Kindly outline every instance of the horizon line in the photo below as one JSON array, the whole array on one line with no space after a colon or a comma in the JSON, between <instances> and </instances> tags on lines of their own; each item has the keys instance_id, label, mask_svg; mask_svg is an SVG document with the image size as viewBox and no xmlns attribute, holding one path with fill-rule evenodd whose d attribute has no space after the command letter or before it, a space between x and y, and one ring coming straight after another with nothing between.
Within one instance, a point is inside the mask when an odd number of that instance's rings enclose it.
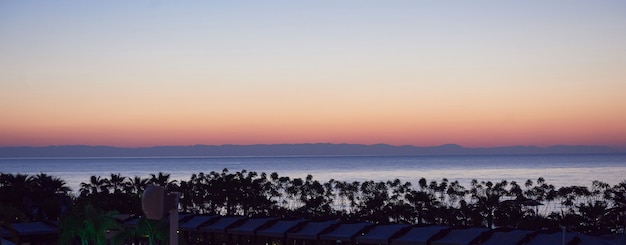
<instances>
[{"instance_id":1,"label":"horizon line","mask_svg":"<svg viewBox=\"0 0 626 245\"><path fill-rule=\"evenodd\" d=\"M206 146L213 146L217 147L224 146L261 146L284 145L349 145L372 146L383 145L397 147L431 147L454 146L473 149L488 148L526 147L548 148L561 146L570 147L606 147L618 150L621 149L626 149L626 146L618 146L595 144L562 144L544 145L546 146L529 144L530 145L511 145L489 146L466 146L454 143L449 143L433 145L416 145L406 144L398 145L386 143L362 144L364 143L342 143L320 142L314 143L265 143L243 144L201 144L179 145L162 145L140 146L127 146L105 145L75 144L44 145L26 145L4 146L0 146L0 148L16 148L27 147L34 148L57 147L73 147L77 146L92 147L103 147L135 149L140 148L171 147L183 147Z\"/></svg>"}]
</instances>

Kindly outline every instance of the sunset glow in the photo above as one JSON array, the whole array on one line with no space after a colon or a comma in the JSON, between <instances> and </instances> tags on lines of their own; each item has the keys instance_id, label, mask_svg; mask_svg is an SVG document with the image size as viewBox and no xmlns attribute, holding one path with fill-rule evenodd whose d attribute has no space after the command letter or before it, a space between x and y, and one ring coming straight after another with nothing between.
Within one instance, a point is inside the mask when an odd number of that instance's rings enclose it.
<instances>
[{"instance_id":1,"label":"sunset glow","mask_svg":"<svg viewBox=\"0 0 626 245\"><path fill-rule=\"evenodd\" d=\"M523 145L603 145L626 148L626 16L625 2L558 1L450 2L411 1L387 2L368 1L258 2L220 1L27 1L0 1L0 146L93 145L129 146L300 143L349 143L429 146L450 143L471 147Z\"/></svg>"}]
</instances>

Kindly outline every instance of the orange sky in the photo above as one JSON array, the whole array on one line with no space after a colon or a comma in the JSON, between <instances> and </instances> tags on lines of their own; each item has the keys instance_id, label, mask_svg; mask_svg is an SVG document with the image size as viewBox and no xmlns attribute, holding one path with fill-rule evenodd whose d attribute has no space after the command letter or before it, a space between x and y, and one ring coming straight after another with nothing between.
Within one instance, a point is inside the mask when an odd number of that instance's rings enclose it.
<instances>
[{"instance_id":1,"label":"orange sky","mask_svg":"<svg viewBox=\"0 0 626 245\"><path fill-rule=\"evenodd\" d=\"M0 2L0 146L36 146L76 144L126 146L221 144L314 143L318 142L408 145L426 146L453 143L471 147L522 145L604 145L626 148L626 28L625 3L553 2L468 4L461 1L452 6L427 2L382 3L361 1L300 3L164 2L149 1L64 4L57 2Z\"/></svg>"}]
</instances>

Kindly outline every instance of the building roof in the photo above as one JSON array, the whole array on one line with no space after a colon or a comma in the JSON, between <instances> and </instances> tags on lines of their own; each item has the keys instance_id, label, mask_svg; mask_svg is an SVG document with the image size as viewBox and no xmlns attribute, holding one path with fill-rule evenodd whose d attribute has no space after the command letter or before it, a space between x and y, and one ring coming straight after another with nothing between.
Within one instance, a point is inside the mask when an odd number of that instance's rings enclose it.
<instances>
[{"instance_id":1,"label":"building roof","mask_svg":"<svg viewBox=\"0 0 626 245\"><path fill-rule=\"evenodd\" d=\"M29 223L15 223L10 225L8 228L16 232L18 236L23 236L42 235L57 234L59 229L54 225L50 223L44 222L31 222Z\"/></svg>"},{"instance_id":2,"label":"building roof","mask_svg":"<svg viewBox=\"0 0 626 245\"><path fill-rule=\"evenodd\" d=\"M532 235L536 231L522 230L512 230L508 231L497 231L493 232L490 236L482 245L514 245L518 244Z\"/></svg>"},{"instance_id":3,"label":"building roof","mask_svg":"<svg viewBox=\"0 0 626 245\"><path fill-rule=\"evenodd\" d=\"M363 235L355 237L355 241L359 243L372 244L387 244L391 238L395 235L397 235L402 232L407 230L411 226L407 224L389 224L387 225L377 225Z\"/></svg>"},{"instance_id":4,"label":"building roof","mask_svg":"<svg viewBox=\"0 0 626 245\"><path fill-rule=\"evenodd\" d=\"M10 230L0 225L0 237L5 237L10 236L14 234L13 231Z\"/></svg>"},{"instance_id":5,"label":"building roof","mask_svg":"<svg viewBox=\"0 0 626 245\"><path fill-rule=\"evenodd\" d=\"M318 235L326 230L327 230L333 226L338 224L338 221L332 220L331 221L317 222L309 222L304 225L299 231L287 233L287 238L299 239L303 239L314 240L318 239Z\"/></svg>"},{"instance_id":6,"label":"building roof","mask_svg":"<svg viewBox=\"0 0 626 245\"><path fill-rule=\"evenodd\" d=\"M349 223L341 224L331 231L327 233L318 235L320 240L332 241L336 241L351 242L354 236L358 235L360 233L365 229L369 227L373 226L373 224L368 222L362 222L358 223Z\"/></svg>"},{"instance_id":7,"label":"building roof","mask_svg":"<svg viewBox=\"0 0 626 245\"><path fill-rule=\"evenodd\" d=\"M214 222L210 224L203 225L198 228L201 231L220 233L225 233L227 229L235 225L239 222L243 221L247 218L246 217L240 216L233 216L229 217L223 217Z\"/></svg>"},{"instance_id":8,"label":"building roof","mask_svg":"<svg viewBox=\"0 0 626 245\"><path fill-rule=\"evenodd\" d=\"M3 245L14 245L16 244L8 240L2 239L0 239L0 244Z\"/></svg>"},{"instance_id":9,"label":"building roof","mask_svg":"<svg viewBox=\"0 0 626 245\"><path fill-rule=\"evenodd\" d=\"M185 231L197 231L200 226L202 225L213 221L220 217L219 215L198 215L192 217L179 225L179 229Z\"/></svg>"},{"instance_id":10,"label":"building roof","mask_svg":"<svg viewBox=\"0 0 626 245\"><path fill-rule=\"evenodd\" d=\"M236 227L230 228L232 229L227 229L227 233L231 234L246 235L254 235L257 229L273 221L275 221L279 219L280 218L272 217L267 217L263 218L252 218L247 220L242 224Z\"/></svg>"},{"instance_id":11,"label":"building roof","mask_svg":"<svg viewBox=\"0 0 626 245\"><path fill-rule=\"evenodd\" d=\"M580 239L577 244L578 245L607 245L618 244L621 242L614 240L616 241L612 241L599 238L582 234L577 234L576 236ZM621 240L621 241L623 245L624 240Z\"/></svg>"},{"instance_id":12,"label":"building roof","mask_svg":"<svg viewBox=\"0 0 626 245\"><path fill-rule=\"evenodd\" d=\"M486 228L467 228L463 229L452 229L441 238L435 240L430 243L433 245L463 245L470 244L474 240L480 236L485 232L490 231L490 229Z\"/></svg>"},{"instance_id":13,"label":"building roof","mask_svg":"<svg viewBox=\"0 0 626 245\"><path fill-rule=\"evenodd\" d=\"M264 229L258 230L257 233L258 236L273 237L285 237L285 234L292 229L302 224L308 220L302 219L296 219L294 220L279 220L279 221Z\"/></svg>"},{"instance_id":14,"label":"building roof","mask_svg":"<svg viewBox=\"0 0 626 245\"><path fill-rule=\"evenodd\" d=\"M539 233L527 242L526 244L531 245L544 245L559 244L563 244L563 240L565 240L565 244L569 244L573 242L577 239L575 234L567 232L564 237L562 232L554 232L550 233Z\"/></svg>"},{"instance_id":15,"label":"building roof","mask_svg":"<svg viewBox=\"0 0 626 245\"><path fill-rule=\"evenodd\" d=\"M442 233L449 229L447 226L420 226L416 227L413 227L401 236L392 240L391 243L393 245L415 245L422 244L426 245L430 239L437 235Z\"/></svg>"},{"instance_id":16,"label":"building roof","mask_svg":"<svg viewBox=\"0 0 626 245\"><path fill-rule=\"evenodd\" d=\"M438 245L453 245L470 244L493 245L522 244L535 245L562 244L565 233L565 244L588 245L603 245L620 244L625 238L616 236L596 237L574 232L513 230L503 229L473 228L451 228L444 226L421 226L402 224L396 224L376 225L368 222L352 223L341 223L335 220L327 221L308 221L304 219L283 219L275 217L267 217L251 218L240 216L197 215L180 217L180 230L196 230L200 232L219 232L237 235L256 235L266 237L274 237L335 242L356 242L363 244L419 245L423 244ZM52 222L32 222L30 223L17 223L0 226L0 237L10 240L34 239L38 236L51 237L58 234L58 225ZM132 226L137 224L139 217L132 217L123 223ZM2 245L9 241L2 241Z\"/></svg>"}]
</instances>

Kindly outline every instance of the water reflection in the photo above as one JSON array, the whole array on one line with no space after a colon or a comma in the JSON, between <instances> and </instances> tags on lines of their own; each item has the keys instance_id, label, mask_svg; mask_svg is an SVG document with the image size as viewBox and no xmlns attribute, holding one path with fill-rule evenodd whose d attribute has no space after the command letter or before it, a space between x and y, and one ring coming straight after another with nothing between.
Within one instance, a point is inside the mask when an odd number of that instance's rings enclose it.
<instances>
[{"instance_id":1,"label":"water reflection","mask_svg":"<svg viewBox=\"0 0 626 245\"><path fill-rule=\"evenodd\" d=\"M411 157L285 157L203 158L90 158L24 159L0 159L0 172L32 174L44 173L64 179L73 190L77 191L80 183L88 181L90 176L108 176L113 173L128 177L137 176L147 178L153 173L163 172L171 175L171 179L180 180L188 180L192 174L202 172L208 173L212 171L221 172L225 167L232 172L244 170L269 173L276 172L281 176L305 178L310 173L316 180L325 181L332 179L350 181L362 181L369 180L382 181L398 179L416 184L420 178L439 181L443 178L458 182L467 187L472 179L491 181L507 180L522 183L529 179L535 180L539 177L544 177L547 183L557 186L585 185L589 186L593 180L601 180L613 185L626 179L623 175L626 171L626 154L612 155L557 155L535 156L465 156Z\"/></svg>"}]
</instances>

